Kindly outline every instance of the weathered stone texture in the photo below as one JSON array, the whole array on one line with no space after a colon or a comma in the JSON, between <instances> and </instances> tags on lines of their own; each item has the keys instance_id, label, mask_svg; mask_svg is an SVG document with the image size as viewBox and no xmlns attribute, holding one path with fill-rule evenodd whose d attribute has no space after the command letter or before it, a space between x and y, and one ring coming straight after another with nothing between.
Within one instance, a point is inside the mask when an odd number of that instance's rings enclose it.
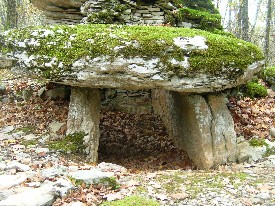
<instances>
[{"instance_id":1,"label":"weathered stone texture","mask_svg":"<svg viewBox=\"0 0 275 206\"><path fill-rule=\"evenodd\" d=\"M101 92L101 108L104 110L112 110L121 111L132 114L147 114L152 113L151 96L151 91L149 90L133 90L111 89L102 89Z\"/></svg>"},{"instance_id":2,"label":"weathered stone texture","mask_svg":"<svg viewBox=\"0 0 275 206\"><path fill-rule=\"evenodd\" d=\"M231 115L226 105L227 101L226 97L223 95L208 95L208 101L209 107L211 111L212 116L211 131L213 142L213 152L215 164L223 164L228 161L232 161L231 162L236 160L236 134L234 128L234 123Z\"/></svg>"},{"instance_id":3,"label":"weathered stone texture","mask_svg":"<svg viewBox=\"0 0 275 206\"><path fill-rule=\"evenodd\" d=\"M80 9L81 5L87 0L65 0L67 1L61 0L33 0L32 3L39 9L43 11L47 19L46 19L48 24L76 24L80 22L83 17L83 16L80 11Z\"/></svg>"},{"instance_id":4,"label":"weathered stone texture","mask_svg":"<svg viewBox=\"0 0 275 206\"><path fill-rule=\"evenodd\" d=\"M161 116L171 138L173 138L178 146L187 152L189 156L199 168L210 168L216 165L225 163L236 160L236 135L233 126L233 121L227 108L226 107L224 95L211 95L207 98L200 95L184 95L176 92L158 91L157 90L153 92L153 101L154 111Z\"/></svg>"},{"instance_id":5,"label":"weathered stone texture","mask_svg":"<svg viewBox=\"0 0 275 206\"><path fill-rule=\"evenodd\" d=\"M86 134L84 138L84 143L86 146L86 152L91 162L96 162L98 158L97 149L98 151L100 132L99 134L100 111L100 95L97 89L84 88L80 88L74 87L72 90L70 102L68 118L67 125L68 131L67 129L67 134L70 134L78 132L83 132Z\"/></svg>"}]
</instances>

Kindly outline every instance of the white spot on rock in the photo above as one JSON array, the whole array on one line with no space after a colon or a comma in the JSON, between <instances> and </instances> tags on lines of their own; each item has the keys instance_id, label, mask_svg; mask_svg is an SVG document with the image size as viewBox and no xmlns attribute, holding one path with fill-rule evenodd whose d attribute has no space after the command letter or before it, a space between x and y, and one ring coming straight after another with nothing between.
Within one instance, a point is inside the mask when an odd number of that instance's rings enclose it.
<instances>
[{"instance_id":1,"label":"white spot on rock","mask_svg":"<svg viewBox=\"0 0 275 206\"><path fill-rule=\"evenodd\" d=\"M26 46L27 45L23 42L18 42L18 47L20 47L25 48Z\"/></svg>"},{"instance_id":2,"label":"white spot on rock","mask_svg":"<svg viewBox=\"0 0 275 206\"><path fill-rule=\"evenodd\" d=\"M190 66L189 62L188 61L188 57L186 57L185 56L184 61L179 61L175 59L174 58L170 60L171 64L175 66L181 66L185 68L189 68Z\"/></svg>"},{"instance_id":3,"label":"white spot on rock","mask_svg":"<svg viewBox=\"0 0 275 206\"><path fill-rule=\"evenodd\" d=\"M204 37L200 36L195 36L191 38L187 37L177 37L172 40L174 40L174 44L184 50L189 50L198 49L203 50L208 49L208 47L205 42L206 42L206 39Z\"/></svg>"}]
</instances>

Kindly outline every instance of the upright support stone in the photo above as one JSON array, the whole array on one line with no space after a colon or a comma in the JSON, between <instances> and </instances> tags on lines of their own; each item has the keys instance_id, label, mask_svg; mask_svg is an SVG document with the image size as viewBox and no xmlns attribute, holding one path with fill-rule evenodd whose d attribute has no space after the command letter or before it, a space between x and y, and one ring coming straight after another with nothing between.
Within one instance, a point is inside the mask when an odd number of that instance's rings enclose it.
<instances>
[{"instance_id":1,"label":"upright support stone","mask_svg":"<svg viewBox=\"0 0 275 206\"><path fill-rule=\"evenodd\" d=\"M212 122L211 129L213 144L214 165L220 164L224 164L228 162L232 162L236 161L236 146L237 142L236 135L234 128L234 122L232 117L226 105L227 101L226 97L223 95L208 95L207 99L212 116Z\"/></svg>"},{"instance_id":2,"label":"upright support stone","mask_svg":"<svg viewBox=\"0 0 275 206\"><path fill-rule=\"evenodd\" d=\"M208 95L208 97L204 97L201 95L185 95L175 92L155 90L152 94L154 110L161 116L167 128L170 137L174 139L178 147L185 150L198 168L207 169L219 164L224 164L229 161L236 161L236 135L234 129L234 124L231 116L226 106L225 97L222 95Z\"/></svg>"},{"instance_id":3,"label":"upright support stone","mask_svg":"<svg viewBox=\"0 0 275 206\"><path fill-rule=\"evenodd\" d=\"M70 101L68 117L67 126L67 134L78 132L85 132L84 143L86 146L86 152L91 162L96 162L98 159L98 151L100 132L99 133L100 113L100 95L98 89L84 88L73 87L72 89Z\"/></svg>"}]
</instances>

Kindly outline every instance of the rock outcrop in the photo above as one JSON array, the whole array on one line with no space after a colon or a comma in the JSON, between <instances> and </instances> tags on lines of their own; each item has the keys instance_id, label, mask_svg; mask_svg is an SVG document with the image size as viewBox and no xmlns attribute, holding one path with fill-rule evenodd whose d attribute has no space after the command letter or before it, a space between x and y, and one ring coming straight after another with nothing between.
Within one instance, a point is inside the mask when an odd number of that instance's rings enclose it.
<instances>
[{"instance_id":1,"label":"rock outcrop","mask_svg":"<svg viewBox=\"0 0 275 206\"><path fill-rule=\"evenodd\" d=\"M65 0L67 1L61 0L32 0L32 4L33 4L39 9L43 11L45 16L47 17L47 23L50 24L74 24L79 23L82 19L84 17L80 11L80 8L86 0Z\"/></svg>"}]
</instances>

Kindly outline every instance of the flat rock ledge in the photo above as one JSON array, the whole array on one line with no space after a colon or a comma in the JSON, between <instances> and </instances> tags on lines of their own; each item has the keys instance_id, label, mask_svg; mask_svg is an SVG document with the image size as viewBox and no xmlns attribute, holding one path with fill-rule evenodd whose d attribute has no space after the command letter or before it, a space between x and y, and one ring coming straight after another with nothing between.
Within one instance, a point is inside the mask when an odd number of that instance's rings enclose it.
<instances>
[{"instance_id":1,"label":"flat rock ledge","mask_svg":"<svg viewBox=\"0 0 275 206\"><path fill-rule=\"evenodd\" d=\"M76 26L60 26L37 28L28 28L10 31L0 34L0 68L10 68L21 75L47 79L51 81L72 86L67 126L67 134L84 132L84 142L88 157L91 162L96 162L98 158L97 152L100 135L99 127L100 115L100 94L98 88L116 88L133 90L152 89L152 103L154 110L163 120L170 136L174 139L178 147L186 151L198 168L208 169L218 165L236 161L237 143L233 120L226 105L226 99L224 95L215 93L244 83L260 70L264 63L262 54L259 49L252 44L235 38L192 29L149 26L88 25L78 25Z\"/></svg>"}]
</instances>

